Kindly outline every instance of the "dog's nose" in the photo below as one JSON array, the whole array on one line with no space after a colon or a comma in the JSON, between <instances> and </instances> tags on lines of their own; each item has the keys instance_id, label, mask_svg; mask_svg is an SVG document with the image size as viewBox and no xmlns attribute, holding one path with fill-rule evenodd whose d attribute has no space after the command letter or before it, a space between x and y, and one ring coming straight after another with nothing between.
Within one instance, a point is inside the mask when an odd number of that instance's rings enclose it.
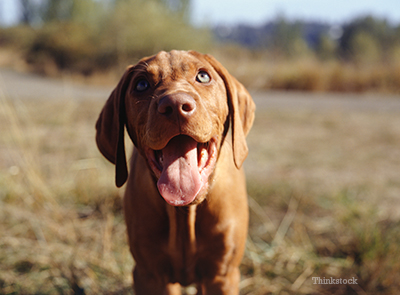
<instances>
[{"instance_id":1,"label":"dog's nose","mask_svg":"<svg viewBox=\"0 0 400 295\"><path fill-rule=\"evenodd\" d=\"M170 94L165 96L160 99L158 106L158 112L163 115L167 116L171 116L175 115L185 117L189 117L195 112L196 108L196 103L194 99L189 94L183 93L178 93L174 94Z\"/></svg>"}]
</instances>

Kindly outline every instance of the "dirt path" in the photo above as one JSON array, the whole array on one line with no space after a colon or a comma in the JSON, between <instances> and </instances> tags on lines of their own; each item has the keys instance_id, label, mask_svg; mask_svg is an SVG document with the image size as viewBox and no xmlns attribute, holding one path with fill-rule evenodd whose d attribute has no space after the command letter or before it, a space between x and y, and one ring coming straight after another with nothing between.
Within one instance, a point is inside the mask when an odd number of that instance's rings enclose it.
<instances>
[{"instance_id":1,"label":"dirt path","mask_svg":"<svg viewBox=\"0 0 400 295\"><path fill-rule=\"evenodd\" d=\"M252 95L257 105L257 109L299 110L322 111L355 111L378 112L400 112L400 95L370 94L357 94L339 93L335 94L329 93L286 92L278 92L273 91L269 92L253 92Z\"/></svg>"},{"instance_id":2,"label":"dirt path","mask_svg":"<svg viewBox=\"0 0 400 295\"><path fill-rule=\"evenodd\" d=\"M21 99L35 99L39 98L44 99L58 99L62 98L71 99L82 99L93 98L106 99L112 90L112 87L99 87L82 85L74 83L67 78L61 79L48 78L25 73L21 73L6 69L0 68L0 91L4 93L7 97Z\"/></svg>"},{"instance_id":3,"label":"dirt path","mask_svg":"<svg viewBox=\"0 0 400 295\"><path fill-rule=\"evenodd\" d=\"M276 92L272 91L268 92L253 91L252 94L259 111L264 109L291 110L301 109L302 110L325 110L354 111L387 112L400 112L400 95L372 94L329 94L313 93L291 92ZM112 90L112 87L106 86L102 87L77 84L67 79L58 79L46 78L30 74L20 73L10 70L0 68L0 89L7 97L21 99L33 99L37 98L52 99L88 99L86 98L106 100Z\"/></svg>"}]
</instances>

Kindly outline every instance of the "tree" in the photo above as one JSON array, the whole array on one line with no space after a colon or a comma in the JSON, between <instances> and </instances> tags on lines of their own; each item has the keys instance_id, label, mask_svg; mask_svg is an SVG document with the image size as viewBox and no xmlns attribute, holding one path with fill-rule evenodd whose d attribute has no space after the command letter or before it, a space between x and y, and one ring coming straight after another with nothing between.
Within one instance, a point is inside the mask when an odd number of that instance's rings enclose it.
<instances>
[{"instance_id":1,"label":"tree","mask_svg":"<svg viewBox=\"0 0 400 295\"><path fill-rule=\"evenodd\" d=\"M294 56L302 54L308 50L308 46L303 37L302 23L298 22L292 23L288 22L284 17L279 17L276 23L275 28L273 34L273 48L275 52L282 53L287 56Z\"/></svg>"},{"instance_id":2,"label":"tree","mask_svg":"<svg viewBox=\"0 0 400 295\"><path fill-rule=\"evenodd\" d=\"M364 60L368 56L374 59L378 59L378 57L385 53L386 49L391 47L393 40L393 36L394 30L389 25L386 20L382 20L374 18L371 16L366 16L368 17L359 18L343 26L343 34L339 41L339 48L341 56L349 60L359 60L362 55Z\"/></svg>"},{"instance_id":3,"label":"tree","mask_svg":"<svg viewBox=\"0 0 400 295\"><path fill-rule=\"evenodd\" d=\"M191 1L189 0L145 0L143 1L149 2L153 1L166 7L168 11L175 12L173 13L178 13L181 17L185 19L185 21L189 21L190 13L190 7ZM127 2L130 0L108 0L115 5L122 2Z\"/></svg>"},{"instance_id":4,"label":"tree","mask_svg":"<svg viewBox=\"0 0 400 295\"><path fill-rule=\"evenodd\" d=\"M20 19L21 23L25 24L26 25L30 25L36 21L38 17L38 9L39 5L36 1L28 0L19 0L19 2L21 9L21 17Z\"/></svg>"},{"instance_id":5,"label":"tree","mask_svg":"<svg viewBox=\"0 0 400 295\"><path fill-rule=\"evenodd\" d=\"M355 62L360 63L373 63L379 61L381 54L381 49L376 39L371 34L361 31L354 35L354 36L350 41L349 47L352 53L352 58Z\"/></svg>"},{"instance_id":6,"label":"tree","mask_svg":"<svg viewBox=\"0 0 400 295\"><path fill-rule=\"evenodd\" d=\"M321 34L319 37L319 41L316 48L316 52L319 58L323 60L328 60L334 58L336 55L337 48L337 44L336 40L332 39L328 34Z\"/></svg>"},{"instance_id":7,"label":"tree","mask_svg":"<svg viewBox=\"0 0 400 295\"><path fill-rule=\"evenodd\" d=\"M67 20L71 19L73 12L74 5L75 0L46 0L43 4L42 18L44 22L49 22L59 20Z\"/></svg>"}]
</instances>

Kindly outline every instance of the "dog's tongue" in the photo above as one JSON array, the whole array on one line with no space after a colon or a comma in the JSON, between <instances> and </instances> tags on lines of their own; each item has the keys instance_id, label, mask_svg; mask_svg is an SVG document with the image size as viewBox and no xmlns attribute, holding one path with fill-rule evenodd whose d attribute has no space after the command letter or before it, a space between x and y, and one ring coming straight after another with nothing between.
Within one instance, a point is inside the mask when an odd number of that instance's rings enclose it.
<instances>
[{"instance_id":1,"label":"dog's tongue","mask_svg":"<svg viewBox=\"0 0 400 295\"><path fill-rule=\"evenodd\" d=\"M163 161L163 169L157 184L159 192L162 196L170 205L179 206L187 205L193 201L200 190L202 186L202 182L198 167L197 152L197 142L188 136L178 136L173 138L162 151Z\"/></svg>"}]
</instances>

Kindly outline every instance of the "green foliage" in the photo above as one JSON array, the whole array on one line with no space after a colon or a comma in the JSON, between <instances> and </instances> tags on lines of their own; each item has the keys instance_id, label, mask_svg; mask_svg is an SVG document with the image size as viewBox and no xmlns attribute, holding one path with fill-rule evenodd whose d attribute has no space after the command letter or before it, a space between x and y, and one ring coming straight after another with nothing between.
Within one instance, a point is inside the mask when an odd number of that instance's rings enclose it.
<instances>
[{"instance_id":1,"label":"green foliage","mask_svg":"<svg viewBox=\"0 0 400 295\"><path fill-rule=\"evenodd\" d=\"M155 1L125 0L116 3L113 13L108 15L102 32L109 38L102 38L107 43L102 45L115 52L121 57L140 57L154 53L160 50L183 49L195 48L200 49L208 43L207 37L204 31L197 30L185 23L184 18L172 11L166 11L165 6Z\"/></svg>"},{"instance_id":2,"label":"green foliage","mask_svg":"<svg viewBox=\"0 0 400 295\"><path fill-rule=\"evenodd\" d=\"M378 19L371 16L361 18L357 19L343 26L343 33L339 43L340 53L342 57L358 62L375 62L383 59L383 57L387 55L390 48L399 40L399 36L396 37L396 28L390 26L387 21Z\"/></svg>"},{"instance_id":3,"label":"green foliage","mask_svg":"<svg viewBox=\"0 0 400 295\"><path fill-rule=\"evenodd\" d=\"M153 54L161 50L182 49L192 49L203 51L209 46L211 40L207 30L195 29L187 21L188 1L134 0L104 1L86 0L71 0L67 1L46 1L38 18L44 21L43 25L36 26L34 31L27 27L34 35L26 46L25 55L26 59L37 71L45 72L49 65L63 71L67 70L88 75L97 70L106 70L125 66L144 56Z\"/></svg>"},{"instance_id":4,"label":"green foliage","mask_svg":"<svg viewBox=\"0 0 400 295\"><path fill-rule=\"evenodd\" d=\"M353 60L358 63L362 63L375 62L379 61L381 54L381 50L380 46L375 38L369 33L361 31L354 35L354 37L350 40L349 49L351 52Z\"/></svg>"},{"instance_id":5,"label":"green foliage","mask_svg":"<svg viewBox=\"0 0 400 295\"><path fill-rule=\"evenodd\" d=\"M277 22L277 24L273 36L273 50L281 55L288 57L292 57L304 55L308 50L308 46L303 38L302 33L302 26L300 22L291 23L287 21L284 17L280 17Z\"/></svg>"},{"instance_id":6,"label":"green foliage","mask_svg":"<svg viewBox=\"0 0 400 295\"><path fill-rule=\"evenodd\" d=\"M334 59L336 55L337 50L337 46L336 42L332 38L325 34L320 36L318 44L316 50L317 56L322 60L327 60Z\"/></svg>"},{"instance_id":7,"label":"green foliage","mask_svg":"<svg viewBox=\"0 0 400 295\"><path fill-rule=\"evenodd\" d=\"M79 2L75 0L46 0L42 6L41 17L44 22L49 22L57 20L67 20L71 19L75 6ZM84 1L82 2L86 2L88 1Z\"/></svg>"}]
</instances>

